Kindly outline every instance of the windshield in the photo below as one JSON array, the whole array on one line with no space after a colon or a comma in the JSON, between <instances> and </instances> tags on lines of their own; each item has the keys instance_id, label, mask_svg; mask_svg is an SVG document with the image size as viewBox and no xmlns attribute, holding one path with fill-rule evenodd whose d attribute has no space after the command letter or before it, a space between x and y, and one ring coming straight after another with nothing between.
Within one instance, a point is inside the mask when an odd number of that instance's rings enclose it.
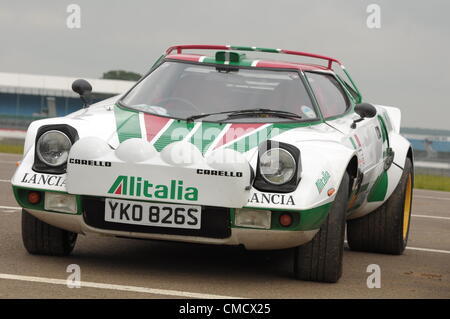
<instances>
[{"instance_id":1,"label":"windshield","mask_svg":"<svg viewBox=\"0 0 450 319\"><path fill-rule=\"evenodd\" d=\"M299 73L292 71L277 71L257 69L232 68L232 69L221 66L201 65L176 62L165 62L150 74L127 94L120 102L124 105L137 110L169 117L184 119L197 115L229 111L236 111L252 109L267 109L279 111L291 112L299 115L305 120L317 118L317 113L301 80ZM267 122L269 117L271 121L287 121L286 117L277 117L275 113L270 114L254 112L246 114L244 117L230 118L229 121L238 122ZM212 114L206 119L210 121L227 119L227 114ZM298 121L299 119L291 118L289 121Z\"/></svg>"}]
</instances>

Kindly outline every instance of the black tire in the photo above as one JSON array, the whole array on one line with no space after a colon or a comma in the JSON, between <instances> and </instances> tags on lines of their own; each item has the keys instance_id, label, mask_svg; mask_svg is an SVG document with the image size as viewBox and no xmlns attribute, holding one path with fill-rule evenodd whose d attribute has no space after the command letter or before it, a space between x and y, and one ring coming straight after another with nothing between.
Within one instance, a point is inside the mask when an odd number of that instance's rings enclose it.
<instances>
[{"instance_id":1,"label":"black tire","mask_svg":"<svg viewBox=\"0 0 450 319\"><path fill-rule=\"evenodd\" d=\"M334 283L338 281L342 274L343 254L345 234L345 220L348 201L349 187L349 175L345 173L335 199L326 220L321 227L319 231L315 236L312 241L304 245L294 248L294 273L296 278L300 280Z\"/></svg>"},{"instance_id":2,"label":"black tire","mask_svg":"<svg viewBox=\"0 0 450 319\"><path fill-rule=\"evenodd\" d=\"M412 164L411 160L407 157L404 169L399 183L390 197L384 204L366 216L356 219L347 221L347 238L350 249L358 251L400 255L403 253L406 247L409 235L410 221L412 202L412 196L414 176Z\"/></svg>"},{"instance_id":3,"label":"black tire","mask_svg":"<svg viewBox=\"0 0 450 319\"><path fill-rule=\"evenodd\" d=\"M22 212L22 237L23 243L27 251L31 254L58 256L65 256L71 253L75 246L77 234L52 226L38 219L23 209Z\"/></svg>"}]
</instances>

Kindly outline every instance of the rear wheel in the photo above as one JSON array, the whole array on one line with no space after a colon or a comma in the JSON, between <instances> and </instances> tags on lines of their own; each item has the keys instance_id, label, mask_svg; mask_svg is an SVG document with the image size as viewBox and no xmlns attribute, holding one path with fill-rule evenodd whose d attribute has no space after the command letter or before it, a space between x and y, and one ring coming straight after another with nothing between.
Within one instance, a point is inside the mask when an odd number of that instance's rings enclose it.
<instances>
[{"instance_id":1,"label":"rear wheel","mask_svg":"<svg viewBox=\"0 0 450 319\"><path fill-rule=\"evenodd\" d=\"M31 254L62 256L69 255L72 251L74 249L77 237L77 233L70 232L50 225L36 218L25 210L22 210L22 237L23 243L27 251Z\"/></svg>"},{"instance_id":2,"label":"rear wheel","mask_svg":"<svg viewBox=\"0 0 450 319\"><path fill-rule=\"evenodd\" d=\"M343 253L345 232L345 224L346 210L348 201L349 183L349 175L345 173L338 191L327 218L316 235L313 240L306 244L295 248L294 253L294 273L297 279L301 280L333 283L338 281L342 274Z\"/></svg>"},{"instance_id":3,"label":"rear wheel","mask_svg":"<svg viewBox=\"0 0 450 319\"><path fill-rule=\"evenodd\" d=\"M412 198L414 175L411 160L407 157L402 176L399 183L390 198L381 206L374 211L364 217L347 221L347 238L349 246L352 250L370 252L401 255L406 247L409 235Z\"/></svg>"}]
</instances>

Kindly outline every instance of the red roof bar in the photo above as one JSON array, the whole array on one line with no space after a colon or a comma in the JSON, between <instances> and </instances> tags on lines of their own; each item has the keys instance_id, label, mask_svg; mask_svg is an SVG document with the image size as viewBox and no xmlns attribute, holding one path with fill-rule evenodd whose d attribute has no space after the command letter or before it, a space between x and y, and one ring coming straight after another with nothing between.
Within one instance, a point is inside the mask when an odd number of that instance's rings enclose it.
<instances>
[{"instance_id":1,"label":"red roof bar","mask_svg":"<svg viewBox=\"0 0 450 319\"><path fill-rule=\"evenodd\" d=\"M263 48L251 47L238 46L210 45L179 45L170 47L166 50L166 54L169 54L176 49L178 54L181 54L183 50L189 50L187 49L196 50L229 50L246 51L250 51L270 53L277 53L315 58L329 61L328 62L328 68L331 69L332 63L335 62L342 66L339 60L326 56L309 53L297 51L276 49Z\"/></svg>"}]
</instances>

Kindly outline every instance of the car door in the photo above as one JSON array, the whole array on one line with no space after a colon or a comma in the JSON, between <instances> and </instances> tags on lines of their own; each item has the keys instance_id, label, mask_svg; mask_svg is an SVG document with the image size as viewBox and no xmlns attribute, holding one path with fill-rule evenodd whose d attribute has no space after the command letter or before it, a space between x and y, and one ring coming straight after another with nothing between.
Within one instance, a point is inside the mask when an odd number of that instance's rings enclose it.
<instances>
[{"instance_id":1,"label":"car door","mask_svg":"<svg viewBox=\"0 0 450 319\"><path fill-rule=\"evenodd\" d=\"M358 167L363 174L361 185L365 188L376 180L383 170L383 151L387 148L387 144L383 142L383 132L379 120L376 116L372 118L367 118L357 123L355 128L352 128L353 120L361 118L356 113L352 111L352 101L349 95L332 73L305 72L326 123L339 131L343 134L342 142L356 150L358 158Z\"/></svg>"}]
</instances>

